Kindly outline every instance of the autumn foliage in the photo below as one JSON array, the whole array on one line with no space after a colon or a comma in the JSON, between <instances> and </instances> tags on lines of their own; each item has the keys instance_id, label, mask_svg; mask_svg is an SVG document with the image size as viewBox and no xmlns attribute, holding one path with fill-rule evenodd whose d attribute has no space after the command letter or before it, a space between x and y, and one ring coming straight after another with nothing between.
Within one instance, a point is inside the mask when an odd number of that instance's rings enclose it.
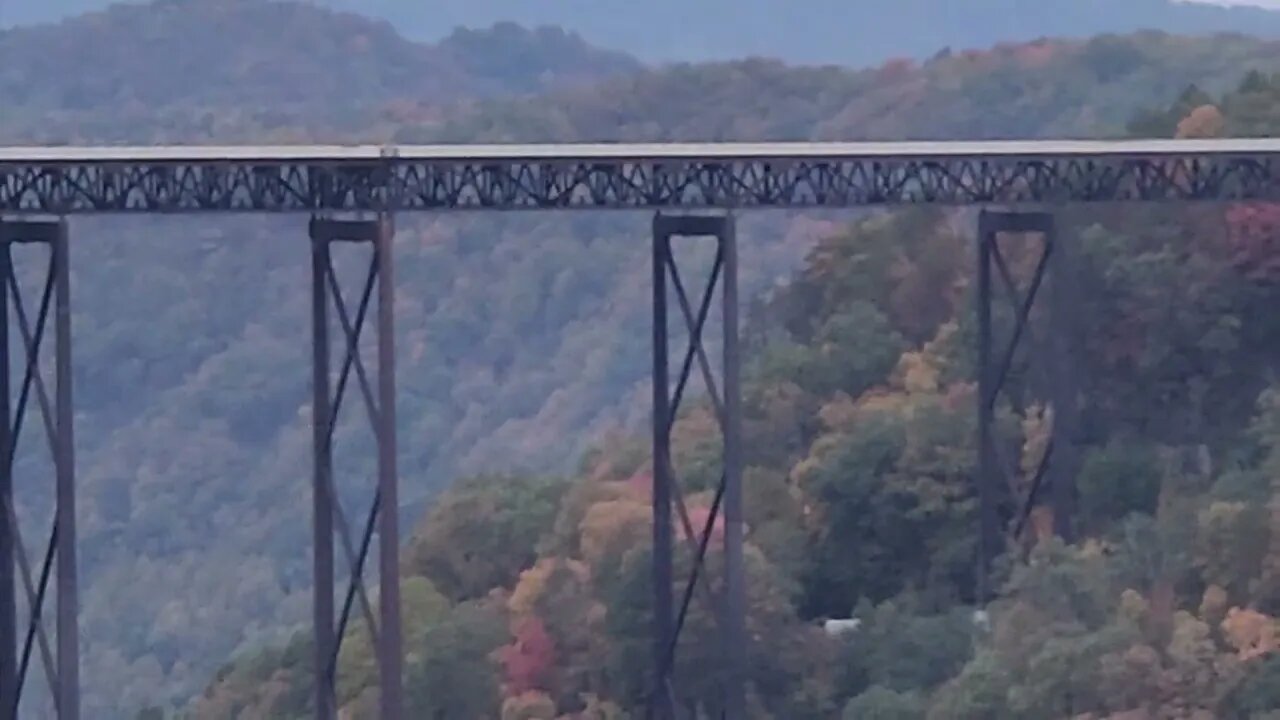
<instances>
[{"instance_id":1,"label":"autumn foliage","mask_svg":"<svg viewBox=\"0 0 1280 720\"><path fill-rule=\"evenodd\" d=\"M513 642L499 650L499 657L505 671L504 692L509 696L518 697L547 687L556 660L554 642L540 619L531 615L519 621L513 629Z\"/></svg>"},{"instance_id":2,"label":"autumn foliage","mask_svg":"<svg viewBox=\"0 0 1280 720\"><path fill-rule=\"evenodd\" d=\"M1233 204L1226 210L1225 219L1227 230L1226 240L1232 252L1234 265L1250 278L1260 281L1274 281L1280 274L1280 205L1265 203Z\"/></svg>"}]
</instances>

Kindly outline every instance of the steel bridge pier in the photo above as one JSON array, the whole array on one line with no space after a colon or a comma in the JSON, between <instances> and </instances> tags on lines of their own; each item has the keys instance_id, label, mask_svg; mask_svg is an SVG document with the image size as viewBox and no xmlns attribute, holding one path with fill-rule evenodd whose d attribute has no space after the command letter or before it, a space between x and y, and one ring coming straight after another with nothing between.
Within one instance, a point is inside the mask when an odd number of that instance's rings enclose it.
<instances>
[{"instance_id":1,"label":"steel bridge pier","mask_svg":"<svg viewBox=\"0 0 1280 720\"><path fill-rule=\"evenodd\" d=\"M976 591L978 607L983 608L994 594L991 577L993 560L1030 530L1036 508L1049 511L1052 532L1069 542L1074 538L1075 478L1080 466L1079 409L1081 387L1078 358L1080 342L1075 315L1078 310L1073 249L1058 239L1053 215L1046 212L1008 212L983 210L979 215L976 277L977 355L979 543ZM1047 443L1032 472L1023 478L1018 471L1018 448L997 437L998 411L1002 400L1020 415L1037 403L1045 408L1045 421L1051 424ZM1035 315L1047 332L1043 338L1033 333ZM1023 262L1021 269L1011 259L1016 257Z\"/></svg>"},{"instance_id":2,"label":"steel bridge pier","mask_svg":"<svg viewBox=\"0 0 1280 720\"><path fill-rule=\"evenodd\" d=\"M80 718L77 549L71 361L70 290L67 223L63 220L39 221L11 221L0 218L0 341L0 493L0 720L17 719L24 689L30 686L33 656L39 657L51 703L59 720L76 720ZM34 390L39 426L32 431L43 437L53 464L53 515L46 540L34 548L23 536L16 507L15 455ZM23 287L15 268L15 249L34 250L43 257L42 282L35 293ZM51 314L53 319L53 347L52 398L41 352L48 349L47 328ZM52 645L46 629L46 616L53 607L55 635ZM15 334L20 344L16 367L10 343ZM19 598L26 612L21 625L18 616ZM39 548L39 564L33 566L33 549ZM11 380L21 377L15 398Z\"/></svg>"},{"instance_id":3,"label":"steel bridge pier","mask_svg":"<svg viewBox=\"0 0 1280 720\"><path fill-rule=\"evenodd\" d=\"M743 517L737 240L734 217L725 215L656 215L653 222L653 567L653 673L649 715L652 720L674 720L685 717L676 668L681 635L694 597L709 603L720 637L721 667L702 670L719 678L720 706L700 709L715 716L735 720L745 717L746 607ZM671 455L671 433L696 361L723 435L723 469L706 522L700 528L693 525ZM717 254L696 307L684 281L672 246L675 238L712 238ZM719 383L703 343L706 322L717 294L721 301L723 334ZM669 360L669 303L673 296L689 340L672 387ZM713 588L707 567L708 549L718 522L723 529L723 581ZM691 559L689 574L677 584L672 560L678 543ZM673 520L673 509L679 521L679 532ZM679 604L674 594L680 589Z\"/></svg>"},{"instance_id":4,"label":"steel bridge pier","mask_svg":"<svg viewBox=\"0 0 1280 720\"><path fill-rule=\"evenodd\" d=\"M315 716L318 720L335 720L339 701L336 694L338 656L354 612L361 613L375 653L379 680L379 717L388 720L403 719L403 657L400 588L394 344L393 219L387 214L375 220L338 220L316 217L310 223L312 262L313 404L313 524ZM334 480L333 449L335 423L354 378L377 448L377 476L372 499L361 527L353 527L338 497ZM369 248L367 270L353 300L341 287L331 253L335 243L352 243ZM370 378L360 354L360 343L376 293L376 378ZM378 535L379 589L376 611L363 583L375 531ZM349 573L340 609L335 602L334 531ZM341 362L334 387L331 333L334 315L337 319Z\"/></svg>"}]
</instances>

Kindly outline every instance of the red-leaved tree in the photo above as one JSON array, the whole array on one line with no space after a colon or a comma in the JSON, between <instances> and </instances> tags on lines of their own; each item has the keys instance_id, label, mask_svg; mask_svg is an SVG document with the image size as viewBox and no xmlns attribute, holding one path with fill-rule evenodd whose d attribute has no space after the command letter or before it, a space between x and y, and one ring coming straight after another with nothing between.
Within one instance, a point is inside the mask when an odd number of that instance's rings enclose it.
<instances>
[{"instance_id":1,"label":"red-leaved tree","mask_svg":"<svg viewBox=\"0 0 1280 720\"><path fill-rule=\"evenodd\" d=\"M554 642L541 619L534 615L519 621L514 630L514 641L498 651L499 659L504 668L506 676L506 695L517 696L533 690L546 690L555 667L555 651Z\"/></svg>"}]
</instances>

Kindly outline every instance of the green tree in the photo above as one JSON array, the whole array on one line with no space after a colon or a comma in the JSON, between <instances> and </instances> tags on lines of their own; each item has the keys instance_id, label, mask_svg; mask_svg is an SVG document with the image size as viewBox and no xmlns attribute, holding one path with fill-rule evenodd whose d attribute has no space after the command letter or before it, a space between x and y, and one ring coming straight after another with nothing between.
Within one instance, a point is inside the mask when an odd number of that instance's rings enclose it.
<instances>
[{"instance_id":1,"label":"green tree","mask_svg":"<svg viewBox=\"0 0 1280 720\"><path fill-rule=\"evenodd\" d=\"M493 656L495 651L508 640L505 612L492 601L468 601L462 603L426 630L419 646L412 650L417 659L408 669L406 684L407 706L412 716L430 720L451 720L455 718L481 718L498 716L501 696L500 673Z\"/></svg>"},{"instance_id":2,"label":"green tree","mask_svg":"<svg viewBox=\"0 0 1280 720\"><path fill-rule=\"evenodd\" d=\"M491 588L511 586L521 570L533 564L539 539L553 524L561 495L568 485L561 480L524 478L496 475L485 475L463 480L452 487L434 504L406 553L406 563L410 571L427 577L449 598L455 601L483 597Z\"/></svg>"},{"instance_id":3,"label":"green tree","mask_svg":"<svg viewBox=\"0 0 1280 720\"><path fill-rule=\"evenodd\" d=\"M1162 480L1155 451L1139 440L1119 440L1088 452L1076 481L1078 489L1081 521L1092 532L1098 532L1134 512L1155 515Z\"/></svg>"},{"instance_id":4,"label":"green tree","mask_svg":"<svg viewBox=\"0 0 1280 720\"><path fill-rule=\"evenodd\" d=\"M874 686L851 700L845 706L842 716L843 720L926 720L926 702L915 692L902 693L880 686Z\"/></svg>"}]
</instances>

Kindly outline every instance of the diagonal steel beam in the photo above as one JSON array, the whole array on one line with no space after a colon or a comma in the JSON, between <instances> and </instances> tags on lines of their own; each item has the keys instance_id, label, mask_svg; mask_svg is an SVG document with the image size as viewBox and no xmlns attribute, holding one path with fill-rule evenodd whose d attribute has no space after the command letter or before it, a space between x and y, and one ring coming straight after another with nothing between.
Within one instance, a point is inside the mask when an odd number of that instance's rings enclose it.
<instances>
[{"instance_id":1,"label":"diagonal steel beam","mask_svg":"<svg viewBox=\"0 0 1280 720\"><path fill-rule=\"evenodd\" d=\"M371 605L362 582L357 586L357 579L362 578L370 549L372 536L380 506L381 494L379 489L374 495L373 504L368 514L359 552L356 557L340 614L336 633L338 647L345 635L354 601L359 593L366 622L372 630L371 639L377 643L376 628L372 619ZM348 336L343 364L339 376L330 411L334 418L340 413L353 366L358 359L358 344L371 303L377 272L377 264L375 256L370 263L358 305L354 322L354 337ZM330 673L335 671L340 647L333 648L329 662ZM336 423L330 423L327 432L328 442L332 443ZM328 481L330 495L336 498L331 477ZM324 274L329 274L333 267L327 259ZM345 515L341 522L346 523Z\"/></svg>"},{"instance_id":2,"label":"diagonal steel beam","mask_svg":"<svg viewBox=\"0 0 1280 720\"><path fill-rule=\"evenodd\" d=\"M713 403L717 418L723 431L724 419L723 403L709 366L701 339L713 300L723 265L723 248L718 245L716 256L708 283L704 289L697 316L693 315L677 266L671 253L667 254L667 263L676 294L690 337L683 361L673 401L673 411L678 411L691 373L691 365L696 355L708 387L708 393Z\"/></svg>"},{"instance_id":3,"label":"diagonal steel beam","mask_svg":"<svg viewBox=\"0 0 1280 720\"><path fill-rule=\"evenodd\" d=\"M683 630L691 604L695 586L697 585L706 559L714 527L719 515L725 490L724 474L722 474L710 511L699 538L695 561L685 587L676 620L676 636L672 638L667 662L669 667L673 662L679 635ZM717 608L713 604L712 611Z\"/></svg>"},{"instance_id":4,"label":"diagonal steel beam","mask_svg":"<svg viewBox=\"0 0 1280 720\"><path fill-rule=\"evenodd\" d=\"M685 313L686 328L690 334L673 397L670 402L670 411L665 433L669 437L691 375L692 366L695 356L700 357L705 366L707 361L702 345L701 338L717 288L717 280L721 271L723 250L717 243L716 259L704 290L698 314L693 318L673 257L668 239L666 270L677 291L677 296ZM679 474L675 469L673 460L669 453L667 458L672 497L681 527L683 539L694 562L698 563L703 553L699 548L698 534L694 528ZM708 392L717 411L717 421L722 423L721 402L713 379L708 375L703 376L707 378ZM720 601L714 587L703 583L703 594L714 614Z\"/></svg>"},{"instance_id":5,"label":"diagonal steel beam","mask_svg":"<svg viewBox=\"0 0 1280 720\"><path fill-rule=\"evenodd\" d=\"M993 391L997 393L1004 386L1008 373L1011 369L1016 352L1027 329L1031 311L1034 306L1050 260L1051 248L1047 246L1038 261L1031 286L1025 297L1020 297L1004 263L1002 255L993 243L993 255L997 268L1005 267L1006 286L1013 297L1011 301L1017 312L1013 333L1004 351L995 380ZM988 400L994 403L994 395Z\"/></svg>"},{"instance_id":6,"label":"diagonal steel beam","mask_svg":"<svg viewBox=\"0 0 1280 720\"><path fill-rule=\"evenodd\" d=\"M349 582L358 596L374 646L379 646L379 628L374 616L373 607L358 571L364 564L363 558L356 554L350 524L330 474L327 480L332 501L332 511L350 574ZM363 325L352 325L332 264L328 262L325 273L334 305L338 313L345 337L346 356L343 368L353 365L357 373L358 383L363 391L366 410L372 427L378 428L378 410L374 403L362 362L358 353L358 344ZM364 298L370 295L377 280L376 266L367 279L362 297L361 309L368 308ZM375 490L375 501L371 510L371 521L376 518L379 510L380 490ZM333 403L335 419L344 395L338 394ZM340 649L344 637L340 634L335 637L335 656ZM362 553L367 555L367 544L362 544ZM345 384L339 383L339 393L345 390ZM329 433L331 438L335 422L330 424Z\"/></svg>"},{"instance_id":7,"label":"diagonal steel beam","mask_svg":"<svg viewBox=\"0 0 1280 720\"><path fill-rule=\"evenodd\" d=\"M38 638L42 658L46 671L46 677L50 680L56 680L56 672L52 671L52 656L46 631L43 626L43 610L57 545L57 528L55 520L46 549L42 564L35 606L28 610L31 614L23 644L16 687L20 696L29 669L33 648ZM16 523L16 517L11 504L6 503L6 512L10 512L10 516ZM15 698L14 713L18 710Z\"/></svg>"},{"instance_id":8,"label":"diagonal steel beam","mask_svg":"<svg viewBox=\"0 0 1280 720\"><path fill-rule=\"evenodd\" d=\"M367 313L371 305L377 270L376 259L372 257L358 306L354 323L356 334L354 339L348 339L343 365L340 371L332 405L332 410L335 416L340 412L354 364L358 359L358 345L360 336L365 325ZM329 438L332 443L334 428L331 424L329 428Z\"/></svg>"},{"instance_id":9,"label":"diagonal steel beam","mask_svg":"<svg viewBox=\"0 0 1280 720\"><path fill-rule=\"evenodd\" d=\"M347 362L353 363L356 372L358 383L371 427L379 428L378 405L374 398L371 384L358 350L358 343L363 327L353 325L347 306L331 262L325 271L332 298L346 341ZM371 294L377 282L377 270L375 266L366 281L362 295ZM362 305L366 303L362 296Z\"/></svg>"},{"instance_id":10,"label":"diagonal steel beam","mask_svg":"<svg viewBox=\"0 0 1280 720\"><path fill-rule=\"evenodd\" d=\"M44 605L32 577L32 571L28 554L20 532L17 528L18 518L11 498L6 497L4 510L14 528L14 541L17 565L32 618L28 620L28 634L32 627L38 639L47 682L52 696L57 697L58 676L51 647L40 617L40 609ZM25 671L16 677L14 687L18 691L14 699L14 710L16 718L17 703L21 698L21 688L24 683ZM15 636L9 640L17 641Z\"/></svg>"},{"instance_id":11,"label":"diagonal steel beam","mask_svg":"<svg viewBox=\"0 0 1280 720\"><path fill-rule=\"evenodd\" d=\"M1012 537L1017 538L1022 535L1040 493L1053 452L1054 438L1050 437L1032 478L1031 484L1018 515Z\"/></svg>"},{"instance_id":12,"label":"diagonal steel beam","mask_svg":"<svg viewBox=\"0 0 1280 720\"><path fill-rule=\"evenodd\" d=\"M54 408L38 366L40 348L31 329L20 289L15 277L11 274L9 278L9 286L13 302L13 306L23 344L26 349L30 372L36 393L37 403L50 453L56 454L58 435ZM38 323L42 328L48 313L48 304L42 301ZM45 295L46 300L52 289L52 281L46 286Z\"/></svg>"},{"instance_id":13,"label":"diagonal steel beam","mask_svg":"<svg viewBox=\"0 0 1280 720\"><path fill-rule=\"evenodd\" d=\"M362 581L380 508L381 493L375 493L372 507L368 513L355 568L352 569L338 623L337 637L342 639L349 624L353 605L357 594L363 595L366 591ZM372 623L370 604L366 596L361 598L367 622ZM336 671L340 647L335 647L330 661L331 673ZM371 631L371 641L376 645L378 641L377 633ZM377 628L370 624L371 629Z\"/></svg>"},{"instance_id":14,"label":"diagonal steel beam","mask_svg":"<svg viewBox=\"0 0 1280 720\"><path fill-rule=\"evenodd\" d=\"M707 362L701 338L717 288L717 282L722 266L723 249L718 243L716 258L709 280L704 289L697 316L693 317L673 259L673 253L667 252L666 271L676 286L690 336L683 359L674 394L670 402L670 416L665 433L669 436L691 376L691 371L695 356L700 357L703 363ZM671 482L671 492L683 534L683 538L694 561L698 562L701 553L681 482L671 459L668 454L668 471ZM723 432L723 419L722 404L715 384L709 374L704 374L708 383L708 394L712 400ZM704 584L704 596L713 608L720 602L714 588Z\"/></svg>"}]
</instances>

